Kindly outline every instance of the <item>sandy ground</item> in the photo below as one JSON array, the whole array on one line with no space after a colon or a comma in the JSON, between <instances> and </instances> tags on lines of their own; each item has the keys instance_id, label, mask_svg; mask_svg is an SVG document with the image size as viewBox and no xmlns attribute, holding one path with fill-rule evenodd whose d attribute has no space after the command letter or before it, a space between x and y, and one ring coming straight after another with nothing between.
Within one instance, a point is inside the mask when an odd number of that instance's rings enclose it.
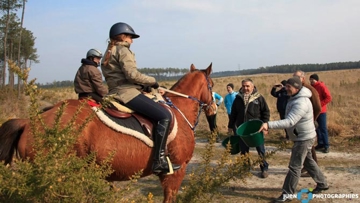
<instances>
[{"instance_id":1,"label":"sandy ground","mask_svg":"<svg viewBox=\"0 0 360 203\"><path fill-rule=\"evenodd\" d=\"M325 154L321 152L317 153L320 167L327 179L330 187L327 191L322 193L331 194L357 194L359 197L358 199L314 199L309 202L360 202L360 154L358 153L346 153L336 152L331 150L329 153ZM275 160L279 158L290 160L290 150L277 152L274 156L273 160L269 161L269 177L265 179L261 179L259 176L260 171L258 167L250 172L254 175L247 180L247 185L239 181L232 182L230 187L222 191L225 198L221 202L270 202L272 197L278 197L281 193L282 185L288 170L287 166L288 161L283 165L278 165ZM297 189L300 190L304 188L314 188L316 184L311 177L302 177L299 182ZM195 155L188 166L199 161L199 157ZM196 142L196 148L205 146L207 144L200 141ZM267 151L274 150L275 148L267 145L266 149ZM256 154L255 148L251 148L250 153ZM221 144L216 144L216 148L222 148ZM301 202L296 199L291 202Z\"/></svg>"},{"instance_id":2,"label":"sandy ground","mask_svg":"<svg viewBox=\"0 0 360 203\"><path fill-rule=\"evenodd\" d=\"M260 171L259 166L250 171L254 175L248 178L244 184L241 180L232 181L226 186L222 186L219 190L222 196L217 196L210 202L219 203L267 203L280 196L283 183L288 170L288 164L290 157L290 149L283 151L279 151L268 160L269 164L269 176L265 179L260 178ZM325 202L339 203L346 202L360 202L360 153L350 153L338 152L331 149L329 153L325 154L321 152L317 153L320 168L326 177L330 188L322 194L353 194L358 195L358 199L314 199L309 201L310 203ZM154 202L162 202L163 197L163 193L157 177L153 175L139 179L137 187L140 189L140 193L145 196L150 192L154 195ZM204 139L196 139L195 153L187 168L187 174L191 173L193 168L198 166L201 160L199 151L203 150L208 142ZM316 184L311 177L301 177L297 187L298 191L307 188L315 188ZM221 153L224 148L218 143L215 144L217 154ZM255 148L250 148L250 154L256 156L257 153ZM275 150L275 147L270 146L266 146L267 152ZM116 182L120 186L126 184L126 182ZM292 203L301 201L293 198ZM218 160L213 160L214 164ZM184 180L182 187L186 182ZM307 195L302 196L307 198Z\"/></svg>"}]
</instances>

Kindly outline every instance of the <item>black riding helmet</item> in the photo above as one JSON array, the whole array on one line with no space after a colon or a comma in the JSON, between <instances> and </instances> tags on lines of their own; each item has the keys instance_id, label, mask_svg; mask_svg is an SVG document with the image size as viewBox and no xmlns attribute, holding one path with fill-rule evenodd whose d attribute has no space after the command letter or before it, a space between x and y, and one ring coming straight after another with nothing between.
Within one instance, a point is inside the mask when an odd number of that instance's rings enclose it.
<instances>
[{"instance_id":1,"label":"black riding helmet","mask_svg":"<svg viewBox=\"0 0 360 203\"><path fill-rule=\"evenodd\" d=\"M137 34L135 32L132 27L125 23L121 22L115 24L110 28L109 37L112 38L116 36L116 35L123 34L127 34L132 35L132 38L137 38L141 37Z\"/></svg>"}]
</instances>

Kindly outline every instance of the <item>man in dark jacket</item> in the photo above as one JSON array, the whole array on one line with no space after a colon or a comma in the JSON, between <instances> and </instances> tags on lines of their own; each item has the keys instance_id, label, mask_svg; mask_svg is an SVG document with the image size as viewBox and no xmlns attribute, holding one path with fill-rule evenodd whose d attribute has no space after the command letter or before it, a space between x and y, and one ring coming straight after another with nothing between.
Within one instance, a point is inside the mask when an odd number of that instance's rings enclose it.
<instances>
[{"instance_id":1,"label":"man in dark jacket","mask_svg":"<svg viewBox=\"0 0 360 203\"><path fill-rule=\"evenodd\" d=\"M271 95L277 98L277 104L276 102L278 113L279 111L280 119L284 119L285 117L285 113L287 102L290 96L288 95L286 90L285 87L287 81L285 80L284 80L280 83L282 84L277 84L272 87L271 91ZM289 138L288 134L285 129L286 137L286 139L289 140ZM277 88L281 88L278 91L277 90L276 92Z\"/></svg>"},{"instance_id":2,"label":"man in dark jacket","mask_svg":"<svg viewBox=\"0 0 360 203\"><path fill-rule=\"evenodd\" d=\"M233 103L231 111L229 126L233 126L235 134L236 132L236 128L245 122L251 120L255 119L259 119L265 123L269 121L270 115L270 111L264 97L257 91L251 79L244 79L242 82L242 86L240 90ZM261 171L261 178L268 178L268 164L265 159L263 161L260 165ZM242 155L249 153L249 147L240 139L239 143ZM263 145L256 147L256 149L259 155L264 158L264 157L265 155L265 148L264 143Z\"/></svg>"},{"instance_id":3,"label":"man in dark jacket","mask_svg":"<svg viewBox=\"0 0 360 203\"><path fill-rule=\"evenodd\" d=\"M75 91L78 95L79 99L83 98L87 98L89 97L100 103L102 99L108 92L107 88L103 84L101 71L97 68L100 64L100 61L102 57L102 53L96 49L91 49L87 52L86 59L81 60L82 65L78 70L75 77L74 81L74 85Z\"/></svg>"}]
</instances>

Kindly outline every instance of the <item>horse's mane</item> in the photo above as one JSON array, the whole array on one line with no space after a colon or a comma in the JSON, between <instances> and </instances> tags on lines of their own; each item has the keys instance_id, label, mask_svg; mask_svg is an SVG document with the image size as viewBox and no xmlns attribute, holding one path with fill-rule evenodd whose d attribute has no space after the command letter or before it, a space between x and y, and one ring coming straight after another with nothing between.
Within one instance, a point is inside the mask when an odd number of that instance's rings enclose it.
<instances>
[{"instance_id":1,"label":"horse's mane","mask_svg":"<svg viewBox=\"0 0 360 203\"><path fill-rule=\"evenodd\" d=\"M196 69L192 71L190 71L181 77L170 89L172 90L176 87L177 87L180 82L181 84L183 80L187 79L188 75L193 74L195 75L195 73L202 72L203 74L207 74L205 72L205 70L200 70ZM211 81L212 83L212 80Z\"/></svg>"}]
</instances>

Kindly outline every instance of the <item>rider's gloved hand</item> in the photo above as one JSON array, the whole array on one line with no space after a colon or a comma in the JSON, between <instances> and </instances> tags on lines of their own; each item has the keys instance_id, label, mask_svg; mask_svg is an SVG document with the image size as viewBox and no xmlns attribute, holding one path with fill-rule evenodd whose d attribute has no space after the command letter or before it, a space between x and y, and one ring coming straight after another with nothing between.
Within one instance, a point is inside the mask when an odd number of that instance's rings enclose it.
<instances>
[{"instance_id":1,"label":"rider's gloved hand","mask_svg":"<svg viewBox=\"0 0 360 203\"><path fill-rule=\"evenodd\" d=\"M158 89L159 87L159 85L156 81L155 84L154 83L151 87L155 89Z\"/></svg>"},{"instance_id":2,"label":"rider's gloved hand","mask_svg":"<svg viewBox=\"0 0 360 203\"><path fill-rule=\"evenodd\" d=\"M151 93L152 91L152 87L150 86L144 86L143 89L144 92Z\"/></svg>"}]
</instances>

